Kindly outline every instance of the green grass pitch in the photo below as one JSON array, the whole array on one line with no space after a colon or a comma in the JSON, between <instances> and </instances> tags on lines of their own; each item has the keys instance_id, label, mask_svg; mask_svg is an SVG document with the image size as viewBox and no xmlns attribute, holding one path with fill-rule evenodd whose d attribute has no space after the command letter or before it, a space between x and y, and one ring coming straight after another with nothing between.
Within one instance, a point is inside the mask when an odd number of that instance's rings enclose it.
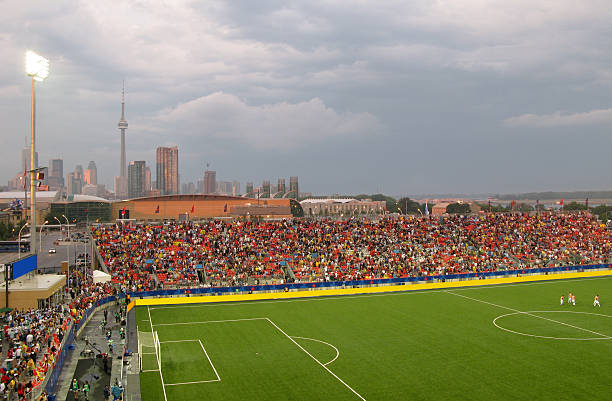
<instances>
[{"instance_id":1,"label":"green grass pitch","mask_svg":"<svg viewBox=\"0 0 612 401\"><path fill-rule=\"evenodd\" d=\"M143 352L141 383L142 400L151 401L206 400L398 400L594 400L610 398L612 362L612 278L596 278L539 282L523 284L354 296L257 302L145 307L138 307L136 313ZM577 306L559 305L559 298L571 291L576 295ZM161 376L152 340L152 330L156 331L160 342ZM595 294L600 294L601 308L592 307Z\"/></svg>"}]
</instances>

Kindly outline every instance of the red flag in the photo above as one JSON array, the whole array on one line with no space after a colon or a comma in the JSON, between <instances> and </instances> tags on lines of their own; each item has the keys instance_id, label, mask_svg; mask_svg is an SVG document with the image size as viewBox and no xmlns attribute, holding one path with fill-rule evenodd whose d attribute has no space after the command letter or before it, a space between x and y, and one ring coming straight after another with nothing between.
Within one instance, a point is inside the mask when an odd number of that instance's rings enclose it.
<instances>
[{"instance_id":1,"label":"red flag","mask_svg":"<svg viewBox=\"0 0 612 401\"><path fill-rule=\"evenodd\" d=\"M588 198L586 198L585 203L586 208L588 209L589 205L588 204Z\"/></svg>"},{"instance_id":2,"label":"red flag","mask_svg":"<svg viewBox=\"0 0 612 401\"><path fill-rule=\"evenodd\" d=\"M155 212L157 215L159 212L159 205L157 205Z\"/></svg>"},{"instance_id":3,"label":"red flag","mask_svg":"<svg viewBox=\"0 0 612 401\"><path fill-rule=\"evenodd\" d=\"M560 201L560 204L563 209L564 204L564 200L563 197Z\"/></svg>"},{"instance_id":4,"label":"red flag","mask_svg":"<svg viewBox=\"0 0 612 401\"><path fill-rule=\"evenodd\" d=\"M193 214L195 210L195 205L193 204L191 209L191 213Z\"/></svg>"},{"instance_id":5,"label":"red flag","mask_svg":"<svg viewBox=\"0 0 612 401\"><path fill-rule=\"evenodd\" d=\"M512 203L512 210L516 209L515 208L515 200L513 200Z\"/></svg>"}]
</instances>

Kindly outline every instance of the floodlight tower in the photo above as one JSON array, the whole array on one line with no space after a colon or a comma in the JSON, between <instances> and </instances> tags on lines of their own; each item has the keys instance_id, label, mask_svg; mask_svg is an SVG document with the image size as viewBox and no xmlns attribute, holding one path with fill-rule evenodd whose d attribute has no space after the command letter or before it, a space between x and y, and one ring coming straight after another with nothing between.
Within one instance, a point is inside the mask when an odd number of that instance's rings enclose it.
<instances>
[{"instance_id":1,"label":"floodlight tower","mask_svg":"<svg viewBox=\"0 0 612 401\"><path fill-rule=\"evenodd\" d=\"M33 233L30 237L30 249L32 253L37 254L36 234L36 194L35 175L36 171L35 158L35 81L43 81L49 75L49 60L33 52L28 50L26 53L26 72L28 76L32 77L32 90L31 117L30 172L30 221L31 233Z\"/></svg>"}]
</instances>

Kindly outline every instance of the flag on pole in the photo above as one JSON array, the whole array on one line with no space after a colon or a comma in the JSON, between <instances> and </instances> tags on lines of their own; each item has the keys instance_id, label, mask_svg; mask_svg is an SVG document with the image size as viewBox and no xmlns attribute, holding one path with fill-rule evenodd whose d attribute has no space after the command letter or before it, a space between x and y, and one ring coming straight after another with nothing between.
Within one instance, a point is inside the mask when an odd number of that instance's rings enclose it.
<instances>
[{"instance_id":1,"label":"flag on pole","mask_svg":"<svg viewBox=\"0 0 612 401\"><path fill-rule=\"evenodd\" d=\"M155 212L157 214L159 214L159 205L157 205Z\"/></svg>"},{"instance_id":2,"label":"flag on pole","mask_svg":"<svg viewBox=\"0 0 612 401\"><path fill-rule=\"evenodd\" d=\"M512 203L512 210L515 210L515 200L513 200Z\"/></svg>"},{"instance_id":3,"label":"flag on pole","mask_svg":"<svg viewBox=\"0 0 612 401\"><path fill-rule=\"evenodd\" d=\"M564 209L564 201L563 197L560 201L560 205L562 210Z\"/></svg>"},{"instance_id":4,"label":"flag on pole","mask_svg":"<svg viewBox=\"0 0 612 401\"><path fill-rule=\"evenodd\" d=\"M195 210L195 206L196 205L192 204L191 213L193 214Z\"/></svg>"},{"instance_id":5,"label":"flag on pole","mask_svg":"<svg viewBox=\"0 0 612 401\"><path fill-rule=\"evenodd\" d=\"M585 203L586 208L588 209L589 205L588 204L588 198L586 198Z\"/></svg>"}]
</instances>

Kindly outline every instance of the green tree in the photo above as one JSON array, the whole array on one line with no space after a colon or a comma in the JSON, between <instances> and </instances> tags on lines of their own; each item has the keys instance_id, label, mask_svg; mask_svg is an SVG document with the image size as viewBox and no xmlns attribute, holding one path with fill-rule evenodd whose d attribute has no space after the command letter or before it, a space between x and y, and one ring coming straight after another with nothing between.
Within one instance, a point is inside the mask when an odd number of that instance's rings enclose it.
<instances>
[{"instance_id":1,"label":"green tree","mask_svg":"<svg viewBox=\"0 0 612 401\"><path fill-rule=\"evenodd\" d=\"M452 214L469 214L470 212L470 208L469 204L465 203L452 203L447 206L446 211L447 213Z\"/></svg>"},{"instance_id":2,"label":"green tree","mask_svg":"<svg viewBox=\"0 0 612 401\"><path fill-rule=\"evenodd\" d=\"M398 207L402 214L419 214L419 210L421 209L421 205L419 203L412 200L409 198L405 197L397 201ZM420 211L423 212L423 210Z\"/></svg>"},{"instance_id":3,"label":"green tree","mask_svg":"<svg viewBox=\"0 0 612 401\"><path fill-rule=\"evenodd\" d=\"M293 199L291 199L290 202L290 206L292 214L295 217L304 217L304 212L302 207L300 203Z\"/></svg>"},{"instance_id":4,"label":"green tree","mask_svg":"<svg viewBox=\"0 0 612 401\"><path fill-rule=\"evenodd\" d=\"M587 210L587 206L583 203L579 203L574 201L564 205L563 209L569 211L578 211Z\"/></svg>"},{"instance_id":5,"label":"green tree","mask_svg":"<svg viewBox=\"0 0 612 401\"><path fill-rule=\"evenodd\" d=\"M530 212L534 210L534 208L530 205L526 203L517 203L515 209L516 210L520 212Z\"/></svg>"},{"instance_id":6,"label":"green tree","mask_svg":"<svg viewBox=\"0 0 612 401\"><path fill-rule=\"evenodd\" d=\"M355 195L355 199L361 200L366 199L370 199L373 201L386 201L386 210L390 212L398 212L398 203L393 197L387 196L383 194L375 194L371 195L361 194L356 196Z\"/></svg>"}]
</instances>

